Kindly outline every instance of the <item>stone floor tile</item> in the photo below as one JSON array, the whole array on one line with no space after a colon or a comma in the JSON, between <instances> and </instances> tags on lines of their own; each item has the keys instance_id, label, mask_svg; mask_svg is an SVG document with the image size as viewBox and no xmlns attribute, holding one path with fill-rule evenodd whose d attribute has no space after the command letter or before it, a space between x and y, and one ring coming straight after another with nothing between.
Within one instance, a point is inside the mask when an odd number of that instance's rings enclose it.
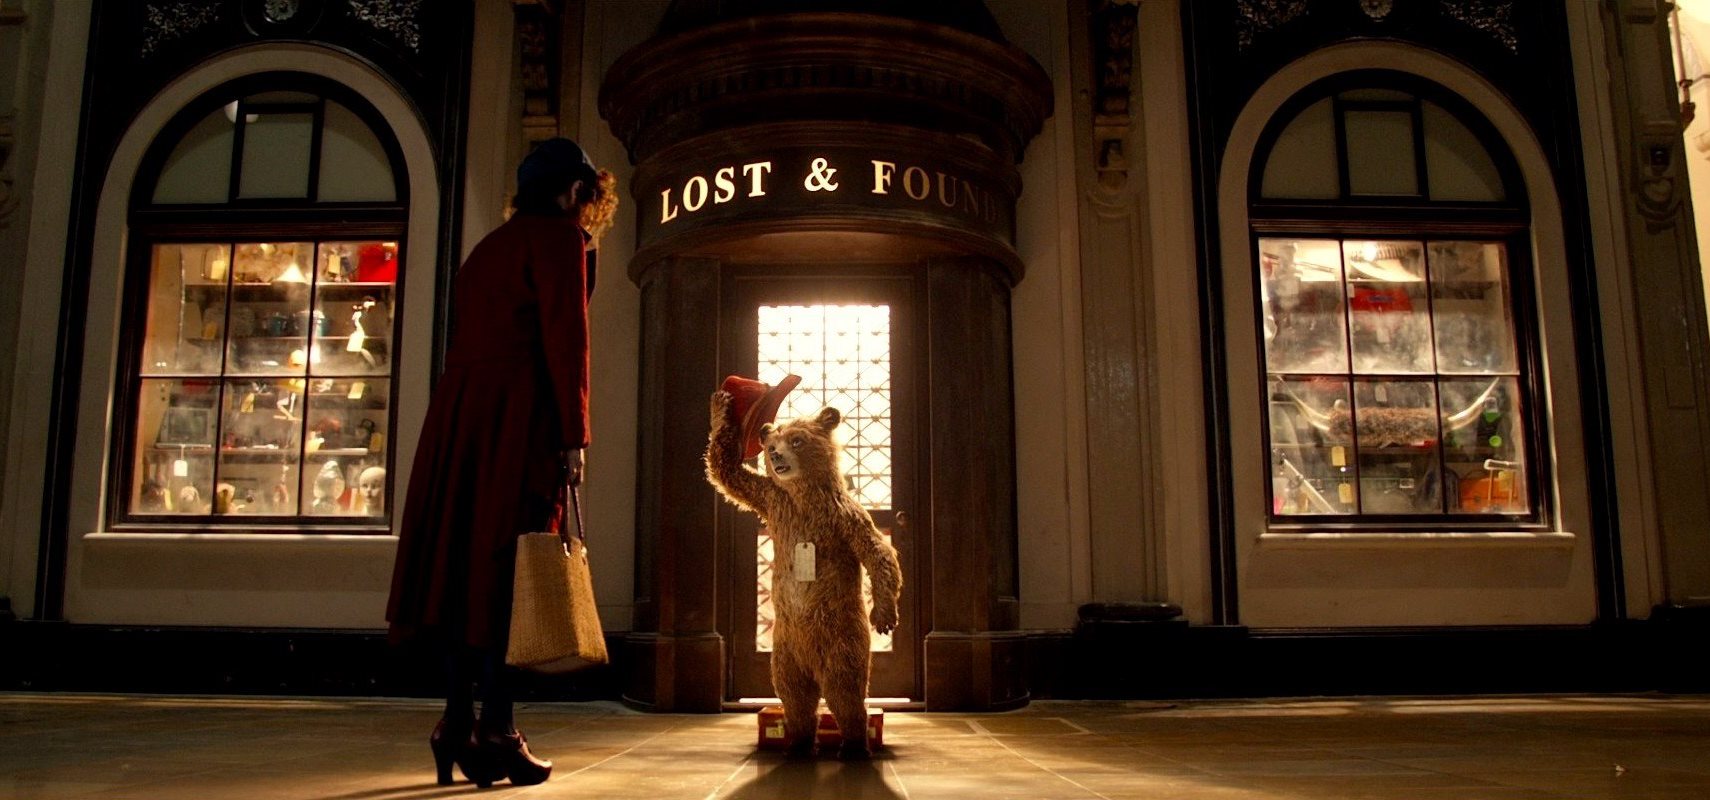
<instances>
[{"instance_id":1,"label":"stone floor tile","mask_svg":"<svg viewBox=\"0 0 1710 800\"><path fill-rule=\"evenodd\" d=\"M611 798L615 800L722 800L726 798L1045 798L1123 800L1541 800L1545 798L1663 800L1710 799L1710 698L1657 695L1442 698L1348 698L1191 702L1041 702L1003 715L894 713L887 715L887 746L872 763L794 762L755 750L753 714L649 715L613 703L527 704L518 714L536 752L557 762L554 780L537 787L436 786L425 738L440 713L434 702L380 699L170 697L0 694L0 798L203 798L377 800Z\"/></svg>"}]
</instances>

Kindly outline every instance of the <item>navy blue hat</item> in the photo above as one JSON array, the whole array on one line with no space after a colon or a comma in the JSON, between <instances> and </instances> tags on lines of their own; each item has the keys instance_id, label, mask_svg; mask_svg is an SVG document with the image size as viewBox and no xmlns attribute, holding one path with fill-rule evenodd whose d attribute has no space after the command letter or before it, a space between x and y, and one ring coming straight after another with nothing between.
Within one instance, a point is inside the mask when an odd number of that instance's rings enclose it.
<instances>
[{"instance_id":1,"label":"navy blue hat","mask_svg":"<svg viewBox=\"0 0 1710 800\"><path fill-rule=\"evenodd\" d=\"M556 197L566 191L573 181L580 179L592 182L596 178L597 170L582 148L569 138L555 137L539 143L522 162L517 171L517 193L519 197L543 198Z\"/></svg>"}]
</instances>

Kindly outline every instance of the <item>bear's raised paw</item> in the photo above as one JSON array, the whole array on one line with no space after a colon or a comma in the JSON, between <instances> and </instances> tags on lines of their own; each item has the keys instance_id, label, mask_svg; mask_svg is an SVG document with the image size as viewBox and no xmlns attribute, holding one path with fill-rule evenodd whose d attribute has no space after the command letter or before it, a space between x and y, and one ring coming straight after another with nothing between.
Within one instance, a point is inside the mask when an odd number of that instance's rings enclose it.
<instances>
[{"instance_id":1,"label":"bear's raised paw","mask_svg":"<svg viewBox=\"0 0 1710 800\"><path fill-rule=\"evenodd\" d=\"M715 431L719 428L728 420L730 408L733 400L731 393L721 390L712 392L710 403L710 425Z\"/></svg>"}]
</instances>

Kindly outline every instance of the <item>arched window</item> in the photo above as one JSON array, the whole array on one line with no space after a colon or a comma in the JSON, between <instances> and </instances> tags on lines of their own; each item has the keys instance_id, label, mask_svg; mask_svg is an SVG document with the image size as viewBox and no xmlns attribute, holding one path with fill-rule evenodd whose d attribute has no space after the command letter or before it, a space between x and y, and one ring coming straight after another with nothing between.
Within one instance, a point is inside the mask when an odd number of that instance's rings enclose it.
<instances>
[{"instance_id":1,"label":"arched window","mask_svg":"<svg viewBox=\"0 0 1710 800\"><path fill-rule=\"evenodd\" d=\"M179 113L150 147L133 192L121 385L125 388L115 419L119 452L111 495L115 527L168 521L260 530L299 530L309 526L388 530L395 351L407 190L401 154L379 114L357 94L316 75L274 74L244 78L206 94Z\"/></svg>"},{"instance_id":2,"label":"arched window","mask_svg":"<svg viewBox=\"0 0 1710 800\"><path fill-rule=\"evenodd\" d=\"M1511 157L1486 121L1454 96L1428 82L1370 71L1340 76L1314 85L1282 108L1262 137L1249 194L1258 291L1271 520L1278 523L1370 522L1401 530L1451 520L1456 528L1535 522L1543 518L1540 387L1524 190Z\"/></svg>"}]
</instances>

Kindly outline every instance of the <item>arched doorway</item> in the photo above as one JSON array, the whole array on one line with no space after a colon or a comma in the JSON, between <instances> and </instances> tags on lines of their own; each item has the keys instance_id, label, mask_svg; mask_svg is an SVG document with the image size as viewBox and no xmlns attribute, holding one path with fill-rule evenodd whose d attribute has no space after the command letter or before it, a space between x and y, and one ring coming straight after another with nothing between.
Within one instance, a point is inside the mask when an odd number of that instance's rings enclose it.
<instances>
[{"instance_id":1,"label":"arched doorway","mask_svg":"<svg viewBox=\"0 0 1710 800\"><path fill-rule=\"evenodd\" d=\"M903 627L891 638L876 637L872 694L942 708L1004 708L1027 702L1017 611L1009 291L1022 272L1013 244L1017 160L1049 111L1050 88L1039 65L1000 38L983 4L970 0L920 12L898 4L884 13L794 12L803 3L674 3L657 37L624 55L607 74L600 108L638 165L631 189L639 207L639 248L629 274L642 288L641 442L637 544L637 614L629 645L637 666L626 696L658 710L707 710L769 693L766 597L768 539L753 518L719 506L701 474L706 397L725 373L805 377L785 415L836 405L848 421L845 466L854 490L898 549L904 568Z\"/></svg>"}]
</instances>

